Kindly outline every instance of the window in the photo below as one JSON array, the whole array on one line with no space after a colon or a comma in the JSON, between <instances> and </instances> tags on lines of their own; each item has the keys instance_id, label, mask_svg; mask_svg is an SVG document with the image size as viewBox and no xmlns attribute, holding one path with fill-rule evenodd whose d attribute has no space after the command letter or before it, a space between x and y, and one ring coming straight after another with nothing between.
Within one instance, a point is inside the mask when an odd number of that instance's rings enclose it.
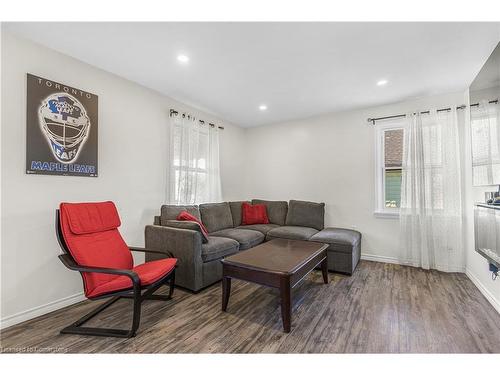
<instances>
[{"instance_id":1,"label":"window","mask_svg":"<svg viewBox=\"0 0 500 375\"><path fill-rule=\"evenodd\" d=\"M207 201L207 196L206 177L208 172L207 168L208 130L194 123L192 124L183 124L172 127L173 137L173 156L172 175L174 184L171 193L170 201L179 204L192 204Z\"/></svg>"},{"instance_id":2,"label":"window","mask_svg":"<svg viewBox=\"0 0 500 375\"><path fill-rule=\"evenodd\" d=\"M404 129L404 119L399 119L376 124L376 192L376 206L375 215L385 217L398 217L401 198L402 163L403 153Z\"/></svg>"},{"instance_id":3,"label":"window","mask_svg":"<svg viewBox=\"0 0 500 375\"><path fill-rule=\"evenodd\" d=\"M221 195L219 165L219 151L218 128L198 121L191 117L173 116L171 120L171 156L169 187L169 202L173 204L196 204L208 202L217 202L221 200Z\"/></svg>"}]
</instances>

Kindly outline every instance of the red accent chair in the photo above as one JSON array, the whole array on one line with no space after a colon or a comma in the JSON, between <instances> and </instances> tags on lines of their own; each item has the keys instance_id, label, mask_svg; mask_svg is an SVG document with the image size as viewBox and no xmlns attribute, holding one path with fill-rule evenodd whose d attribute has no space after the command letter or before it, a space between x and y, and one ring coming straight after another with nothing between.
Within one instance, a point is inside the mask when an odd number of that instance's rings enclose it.
<instances>
[{"instance_id":1,"label":"red accent chair","mask_svg":"<svg viewBox=\"0 0 500 375\"><path fill-rule=\"evenodd\" d=\"M64 253L58 257L67 268L80 272L83 280L85 296L92 300L113 297L71 325L63 329L60 333L118 337L134 337L139 326L142 301L147 299L162 300L171 300L174 291L176 258L169 258L148 262L134 266L131 251L165 254L157 251L127 246L117 229L121 224L117 210L113 202L99 202L97 203L61 203L59 208L56 212L56 230L59 243ZM121 298L132 298L134 306L132 326L130 330L84 327L82 325ZM169 284L169 295L157 295L153 293L162 286Z\"/></svg>"}]
</instances>

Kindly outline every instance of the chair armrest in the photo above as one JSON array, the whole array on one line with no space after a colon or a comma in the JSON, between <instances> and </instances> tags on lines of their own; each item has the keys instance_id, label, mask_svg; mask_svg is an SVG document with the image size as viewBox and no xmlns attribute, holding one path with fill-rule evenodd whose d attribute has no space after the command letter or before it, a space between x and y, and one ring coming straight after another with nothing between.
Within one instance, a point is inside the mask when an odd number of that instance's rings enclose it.
<instances>
[{"instance_id":1,"label":"chair armrest","mask_svg":"<svg viewBox=\"0 0 500 375\"><path fill-rule=\"evenodd\" d=\"M129 277L132 281L134 288L141 286L140 280L138 276L134 271L126 269L116 269L99 267L78 265L69 254L62 254L58 256L58 257L67 268L75 271L84 272L100 273L109 274L120 275Z\"/></svg>"},{"instance_id":2,"label":"chair armrest","mask_svg":"<svg viewBox=\"0 0 500 375\"><path fill-rule=\"evenodd\" d=\"M132 251L134 251L148 253L164 254L166 253L156 250L154 250L145 248L135 247L130 247L129 245L129 249Z\"/></svg>"}]
</instances>

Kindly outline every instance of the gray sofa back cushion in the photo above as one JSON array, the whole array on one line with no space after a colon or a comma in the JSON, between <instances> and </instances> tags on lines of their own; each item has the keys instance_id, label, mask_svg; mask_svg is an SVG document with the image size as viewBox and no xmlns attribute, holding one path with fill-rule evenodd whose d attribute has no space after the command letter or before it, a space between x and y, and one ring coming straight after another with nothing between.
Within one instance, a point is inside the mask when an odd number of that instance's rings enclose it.
<instances>
[{"instance_id":1,"label":"gray sofa back cushion","mask_svg":"<svg viewBox=\"0 0 500 375\"><path fill-rule=\"evenodd\" d=\"M271 224L285 225L287 215L288 207L288 202L284 201L272 201L256 199L252 199L252 204L264 204L266 207L269 220Z\"/></svg>"},{"instance_id":2,"label":"gray sofa back cushion","mask_svg":"<svg viewBox=\"0 0 500 375\"><path fill-rule=\"evenodd\" d=\"M220 203L213 203L201 204L199 207L202 222L206 227L209 233L224 229L233 227L233 220L229 203L227 202Z\"/></svg>"},{"instance_id":3,"label":"gray sofa back cushion","mask_svg":"<svg viewBox=\"0 0 500 375\"><path fill-rule=\"evenodd\" d=\"M242 203L246 202L249 203L251 202L247 201L235 201L233 202L229 202L233 223L233 227L237 227L241 225L242 217Z\"/></svg>"},{"instance_id":4,"label":"gray sofa back cushion","mask_svg":"<svg viewBox=\"0 0 500 375\"><path fill-rule=\"evenodd\" d=\"M321 231L324 227L324 222L325 204L305 201L290 200L286 220L286 226L301 226L313 228Z\"/></svg>"},{"instance_id":5,"label":"gray sofa back cushion","mask_svg":"<svg viewBox=\"0 0 500 375\"><path fill-rule=\"evenodd\" d=\"M205 235L201 229L200 225L197 223L193 221L185 221L171 220L167 220L165 226L176 228L191 230L197 231L201 234L203 243L207 243L208 241L208 236Z\"/></svg>"},{"instance_id":6,"label":"gray sofa back cushion","mask_svg":"<svg viewBox=\"0 0 500 375\"><path fill-rule=\"evenodd\" d=\"M160 223L162 226L166 226L168 220L176 220L178 215L183 211L186 211L190 214L200 219L201 219L199 208L197 205L163 205L161 208L161 212Z\"/></svg>"}]
</instances>

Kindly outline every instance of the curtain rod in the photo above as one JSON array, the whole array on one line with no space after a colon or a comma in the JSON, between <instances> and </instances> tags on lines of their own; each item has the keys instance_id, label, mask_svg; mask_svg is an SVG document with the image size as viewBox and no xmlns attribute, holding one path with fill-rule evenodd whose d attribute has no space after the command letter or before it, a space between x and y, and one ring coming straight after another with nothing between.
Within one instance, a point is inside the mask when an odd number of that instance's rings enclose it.
<instances>
[{"instance_id":1,"label":"curtain rod","mask_svg":"<svg viewBox=\"0 0 500 375\"><path fill-rule=\"evenodd\" d=\"M192 116L192 115L184 113L182 113L182 117L185 118L191 119L191 118L196 121L196 117ZM170 109L170 116L176 115L180 113L179 112L173 109ZM202 120L198 120L200 124L204 125L206 121ZM208 123L209 126L213 127L217 126L216 125L212 123ZM224 130L224 127L222 126L218 126L217 125L218 129Z\"/></svg>"},{"instance_id":2,"label":"curtain rod","mask_svg":"<svg viewBox=\"0 0 500 375\"><path fill-rule=\"evenodd\" d=\"M381 120L397 118L406 117L406 114L398 114L400 115L395 115L382 117L374 118L368 118L367 121L372 123L372 125L375 125L375 122ZM446 108L438 109L437 112L451 111L450 110L452 109L450 107ZM457 111L459 109L465 109L467 105L463 105L456 107ZM489 101L489 104L494 104L498 103L498 99L493 100ZM475 107L479 106L479 103L475 103L470 105L470 107ZM423 111L418 113L422 114L428 114L431 112L429 111Z\"/></svg>"}]
</instances>

